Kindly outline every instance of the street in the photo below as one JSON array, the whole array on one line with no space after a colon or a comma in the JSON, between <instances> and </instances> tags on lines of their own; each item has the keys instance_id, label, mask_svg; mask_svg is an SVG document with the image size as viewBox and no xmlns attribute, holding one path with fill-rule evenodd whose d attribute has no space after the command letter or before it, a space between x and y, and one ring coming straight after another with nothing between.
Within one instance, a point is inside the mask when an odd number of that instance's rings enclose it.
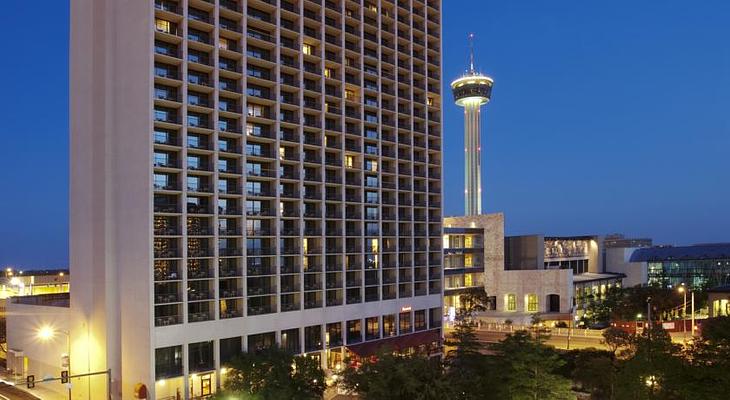
<instances>
[{"instance_id":1,"label":"street","mask_svg":"<svg viewBox=\"0 0 730 400\"><path fill-rule=\"evenodd\" d=\"M550 336L546 343L560 349L581 349L593 347L599 349L606 349L605 345L601 343L603 337L592 335L585 336L576 331L577 335L571 335L569 339L567 335L558 335L554 334ZM479 339L482 343L495 343L503 339L509 331L493 331L481 330L476 332Z\"/></svg>"},{"instance_id":2,"label":"street","mask_svg":"<svg viewBox=\"0 0 730 400\"><path fill-rule=\"evenodd\" d=\"M38 400L38 398L16 387L0 381L0 400Z\"/></svg>"}]
</instances>

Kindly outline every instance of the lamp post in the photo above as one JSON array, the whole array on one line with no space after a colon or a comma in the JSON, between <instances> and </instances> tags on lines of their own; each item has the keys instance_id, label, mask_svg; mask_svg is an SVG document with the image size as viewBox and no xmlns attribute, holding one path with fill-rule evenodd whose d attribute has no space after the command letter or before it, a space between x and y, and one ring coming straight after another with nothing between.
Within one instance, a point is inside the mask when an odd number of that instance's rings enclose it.
<instances>
[{"instance_id":1,"label":"lamp post","mask_svg":"<svg viewBox=\"0 0 730 400\"><path fill-rule=\"evenodd\" d=\"M686 344L686 315L687 295L687 291L684 285L684 283L683 283L678 287L678 292L683 294L683 311L682 315L683 327L683 340Z\"/></svg>"},{"instance_id":2,"label":"lamp post","mask_svg":"<svg viewBox=\"0 0 730 400\"><path fill-rule=\"evenodd\" d=\"M68 373L70 376L70 332L63 330L57 330L49 325L44 325L39 329L37 333L37 337L41 340L46 342L52 339L56 336L56 333L60 333L66 335L67 345L67 363ZM71 400L71 386L69 381L68 386L68 399Z\"/></svg>"}]
</instances>

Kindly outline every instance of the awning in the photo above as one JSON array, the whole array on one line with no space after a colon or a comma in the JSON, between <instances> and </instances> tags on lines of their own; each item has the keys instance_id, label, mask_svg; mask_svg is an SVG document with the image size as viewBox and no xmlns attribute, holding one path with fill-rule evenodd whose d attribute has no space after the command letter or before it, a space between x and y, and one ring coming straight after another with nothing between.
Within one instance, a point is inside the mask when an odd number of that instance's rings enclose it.
<instances>
[{"instance_id":1,"label":"awning","mask_svg":"<svg viewBox=\"0 0 730 400\"><path fill-rule=\"evenodd\" d=\"M439 329L426 331L369 342L348 346L348 350L360 357L368 357L376 354L381 350L385 349L393 351L400 351L424 345L428 346L435 342L440 342L441 338Z\"/></svg>"}]
</instances>

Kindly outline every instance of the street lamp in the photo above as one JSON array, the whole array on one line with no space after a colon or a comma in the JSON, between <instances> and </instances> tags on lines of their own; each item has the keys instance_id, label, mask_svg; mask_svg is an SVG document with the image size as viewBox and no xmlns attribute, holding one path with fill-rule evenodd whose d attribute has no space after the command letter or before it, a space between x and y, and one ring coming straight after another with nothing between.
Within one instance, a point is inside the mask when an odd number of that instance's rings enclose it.
<instances>
[{"instance_id":1,"label":"street lamp","mask_svg":"<svg viewBox=\"0 0 730 400\"><path fill-rule=\"evenodd\" d=\"M683 310L682 314L683 328L683 340L686 344L686 315L687 295L687 291L685 287L683 282L678 288L678 292L683 294Z\"/></svg>"},{"instance_id":2,"label":"street lamp","mask_svg":"<svg viewBox=\"0 0 730 400\"><path fill-rule=\"evenodd\" d=\"M65 335L67 340L66 366L70 376L70 332L63 330L58 330L54 329L51 325L43 325L38 329L37 333L37 337L42 341L47 342L55 337L57 333ZM71 400L71 386L69 381L68 386L68 396L69 400ZM63 361L62 363L62 369L63 367Z\"/></svg>"},{"instance_id":3,"label":"street lamp","mask_svg":"<svg viewBox=\"0 0 730 400\"><path fill-rule=\"evenodd\" d=\"M691 296L691 334L693 338L695 334L695 307L694 292L686 287L684 283L679 286L678 291L679 293L683 293L684 297L683 310L683 329L686 342L686 315L687 295L687 291L689 291Z\"/></svg>"}]
</instances>

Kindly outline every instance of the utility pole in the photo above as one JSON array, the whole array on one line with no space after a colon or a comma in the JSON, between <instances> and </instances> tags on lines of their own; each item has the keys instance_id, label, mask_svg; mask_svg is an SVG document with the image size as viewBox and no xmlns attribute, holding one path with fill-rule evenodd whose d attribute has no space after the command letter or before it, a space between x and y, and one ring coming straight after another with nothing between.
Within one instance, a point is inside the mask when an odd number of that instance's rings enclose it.
<instances>
[{"instance_id":1,"label":"utility pole","mask_svg":"<svg viewBox=\"0 0 730 400\"><path fill-rule=\"evenodd\" d=\"M647 329L651 330L650 329L652 325L651 314L651 297L647 297L647 301L646 299L647 305Z\"/></svg>"},{"instance_id":2,"label":"utility pole","mask_svg":"<svg viewBox=\"0 0 730 400\"><path fill-rule=\"evenodd\" d=\"M692 323L691 330L692 336L694 339L695 333L695 298L694 291L692 291L691 294L691 325Z\"/></svg>"}]
</instances>

